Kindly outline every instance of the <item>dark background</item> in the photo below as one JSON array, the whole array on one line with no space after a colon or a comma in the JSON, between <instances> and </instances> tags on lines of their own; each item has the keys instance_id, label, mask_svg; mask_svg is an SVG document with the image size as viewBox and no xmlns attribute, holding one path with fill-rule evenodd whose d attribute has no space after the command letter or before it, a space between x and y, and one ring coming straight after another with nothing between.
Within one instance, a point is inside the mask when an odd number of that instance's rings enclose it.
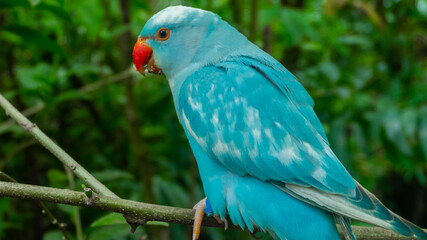
<instances>
[{"instance_id":1,"label":"dark background","mask_svg":"<svg viewBox=\"0 0 427 240\"><path fill-rule=\"evenodd\" d=\"M0 0L0 92L109 188L123 198L174 206L190 207L204 197L196 164L175 113L167 80L160 76L149 76L144 78L132 69L131 53L138 34L149 17L166 6L180 4L203 8L217 13L247 36L252 41L279 60L298 77L316 102L315 110L323 124L334 151L356 179L380 198L390 209L425 228L427 221L427 0L380 0L376 1L348 0L244 0L145 1L139 0ZM23 183L81 190L81 181L68 178L60 162L0 111L0 169ZM61 239L61 234L34 202L0 198L0 239ZM116 215L108 215L110 220L103 217L108 213L87 209L78 209L68 206L47 204L54 215L67 225L68 234L74 239L131 239L128 226ZM159 239L189 239L189 228L172 224L168 226L154 226L139 229L132 239ZM251 239L247 233L232 230L204 229L202 239ZM82 235L76 234L79 224L81 219Z\"/></svg>"}]
</instances>

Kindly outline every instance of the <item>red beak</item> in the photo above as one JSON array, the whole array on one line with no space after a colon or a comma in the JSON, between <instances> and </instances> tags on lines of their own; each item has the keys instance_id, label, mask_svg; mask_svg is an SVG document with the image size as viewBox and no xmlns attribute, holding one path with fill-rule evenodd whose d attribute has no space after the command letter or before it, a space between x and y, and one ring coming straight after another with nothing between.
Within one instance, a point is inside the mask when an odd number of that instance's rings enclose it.
<instances>
[{"instance_id":1,"label":"red beak","mask_svg":"<svg viewBox=\"0 0 427 240\"><path fill-rule=\"evenodd\" d=\"M153 73L157 74L161 74L161 70L154 64L154 60L152 57L152 50L145 42L145 38L139 36L138 40L135 45L133 51L133 59L134 65L137 71L144 75L145 72Z\"/></svg>"}]
</instances>

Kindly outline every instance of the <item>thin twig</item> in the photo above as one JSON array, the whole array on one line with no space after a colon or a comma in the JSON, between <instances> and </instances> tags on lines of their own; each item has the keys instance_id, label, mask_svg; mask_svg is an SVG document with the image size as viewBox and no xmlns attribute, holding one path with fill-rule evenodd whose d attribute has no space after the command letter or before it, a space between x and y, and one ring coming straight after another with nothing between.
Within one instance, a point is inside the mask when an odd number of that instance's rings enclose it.
<instances>
[{"instance_id":1,"label":"thin twig","mask_svg":"<svg viewBox=\"0 0 427 240\"><path fill-rule=\"evenodd\" d=\"M68 240L69 239L70 239L67 233L66 228L66 224L58 221L57 219L51 212L47 207L42 201L39 201L39 204L43 210L42 209L42 213L47 215L49 218L52 224L56 225L60 230L61 231L64 238Z\"/></svg>"},{"instance_id":2,"label":"thin twig","mask_svg":"<svg viewBox=\"0 0 427 240\"><path fill-rule=\"evenodd\" d=\"M17 183L17 181L16 180L5 173L1 171L0 172L0 181L11 182Z\"/></svg>"},{"instance_id":3,"label":"thin twig","mask_svg":"<svg viewBox=\"0 0 427 240\"><path fill-rule=\"evenodd\" d=\"M75 206L73 207L74 219L74 223L76 231L76 236L77 240L82 240L84 239L83 234L83 230L81 220L80 210L79 207ZM71 170L64 165L64 167L69 184L70 189L75 189L75 179L73 174Z\"/></svg>"},{"instance_id":4,"label":"thin twig","mask_svg":"<svg viewBox=\"0 0 427 240\"><path fill-rule=\"evenodd\" d=\"M47 215L49 218L52 224L56 225L60 230L62 233L63 237L67 240L69 240L70 239L65 228L66 226L66 224L58 221L56 217L52 214L45 204L41 201L39 201L39 204L42 209L42 213ZM13 183L18 183L16 180L5 173L0 171L0 178L1 180Z\"/></svg>"},{"instance_id":5,"label":"thin twig","mask_svg":"<svg viewBox=\"0 0 427 240\"><path fill-rule=\"evenodd\" d=\"M79 91L83 93L89 93L94 91L100 88L113 83L123 80L131 76L133 71L129 70L125 70L115 75L99 81L86 85L80 88Z\"/></svg>"}]
</instances>

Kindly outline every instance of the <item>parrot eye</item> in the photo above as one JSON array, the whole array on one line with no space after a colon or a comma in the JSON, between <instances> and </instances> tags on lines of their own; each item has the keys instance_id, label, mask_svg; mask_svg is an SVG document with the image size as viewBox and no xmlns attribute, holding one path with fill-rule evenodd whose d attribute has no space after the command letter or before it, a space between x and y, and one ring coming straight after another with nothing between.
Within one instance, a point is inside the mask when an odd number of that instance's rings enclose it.
<instances>
[{"instance_id":1,"label":"parrot eye","mask_svg":"<svg viewBox=\"0 0 427 240\"><path fill-rule=\"evenodd\" d=\"M168 39L170 35L170 30L166 28L160 28L157 33L157 38L160 40L164 41Z\"/></svg>"}]
</instances>

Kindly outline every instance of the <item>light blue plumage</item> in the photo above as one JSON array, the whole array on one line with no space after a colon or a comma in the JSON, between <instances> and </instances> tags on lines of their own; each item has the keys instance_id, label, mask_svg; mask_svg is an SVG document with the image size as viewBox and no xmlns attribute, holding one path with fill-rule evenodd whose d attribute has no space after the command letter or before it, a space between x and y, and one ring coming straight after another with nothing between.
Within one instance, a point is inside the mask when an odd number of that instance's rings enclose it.
<instances>
[{"instance_id":1,"label":"light blue plumage","mask_svg":"<svg viewBox=\"0 0 427 240\"><path fill-rule=\"evenodd\" d=\"M395 231L406 236L427 239L427 234L418 227L396 215L383 206L379 200L356 182L345 169L332 151L321 124L313 110L313 100L295 77L273 58L248 41L243 35L213 13L188 7L177 6L168 8L155 15L147 22L140 35L152 49L155 64L164 72L170 84L178 117L183 126L197 161L205 192L214 213L223 218L229 216L234 224L252 231L256 227L268 232L278 239L339 239L335 219L347 232L347 238L353 238L348 218L357 219ZM162 42L155 38L160 27L170 29L170 37Z\"/></svg>"}]
</instances>

